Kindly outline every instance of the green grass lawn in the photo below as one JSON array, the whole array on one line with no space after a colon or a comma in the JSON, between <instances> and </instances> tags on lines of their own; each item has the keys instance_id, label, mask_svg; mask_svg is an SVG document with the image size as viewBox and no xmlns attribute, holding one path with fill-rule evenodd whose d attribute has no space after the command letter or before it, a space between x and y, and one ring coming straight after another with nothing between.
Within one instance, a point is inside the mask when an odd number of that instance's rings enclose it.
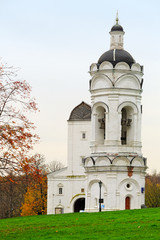
<instances>
[{"instance_id":1,"label":"green grass lawn","mask_svg":"<svg viewBox=\"0 0 160 240\"><path fill-rule=\"evenodd\" d=\"M23 240L62 239L100 239L98 240L105 239L121 239L119 240L128 239L141 240L145 239L156 240L160 240L160 208L156 208L152 209L130 210L109 212L93 213L79 213L56 215L51 215L23 217L14 218L10 219L0 219L0 240L4 240L8 239L13 240Z\"/></svg>"}]
</instances>

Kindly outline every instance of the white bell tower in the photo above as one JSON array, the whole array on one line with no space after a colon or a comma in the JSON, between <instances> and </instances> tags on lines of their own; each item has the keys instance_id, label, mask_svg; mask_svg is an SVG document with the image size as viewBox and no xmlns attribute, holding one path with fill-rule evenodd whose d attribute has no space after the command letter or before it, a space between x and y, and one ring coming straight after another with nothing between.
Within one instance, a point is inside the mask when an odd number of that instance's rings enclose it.
<instances>
[{"instance_id":1,"label":"white bell tower","mask_svg":"<svg viewBox=\"0 0 160 240\"><path fill-rule=\"evenodd\" d=\"M99 211L99 197L100 191L102 200L100 205L103 210L135 209L144 206L145 177L146 165L146 159L142 157L141 147L142 149L141 136L141 124L142 110L141 99L143 80L143 67L135 61L129 53L123 49L123 40L124 32L122 27L119 23L118 14L116 20L116 24L111 28L110 49L99 58L98 63L93 63L90 68L90 72L91 78L90 82L91 104L92 109L91 118L91 145L90 143L91 155L85 161L85 170L87 177L86 190L87 188L85 210L88 211ZM102 182L101 190L98 183Z\"/></svg>"}]
</instances>

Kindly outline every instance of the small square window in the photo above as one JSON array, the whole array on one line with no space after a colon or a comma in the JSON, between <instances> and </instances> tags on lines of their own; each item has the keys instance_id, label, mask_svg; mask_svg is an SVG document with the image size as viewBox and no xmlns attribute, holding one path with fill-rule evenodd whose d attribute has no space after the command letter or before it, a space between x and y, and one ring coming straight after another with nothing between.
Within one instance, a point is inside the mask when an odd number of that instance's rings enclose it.
<instances>
[{"instance_id":1,"label":"small square window","mask_svg":"<svg viewBox=\"0 0 160 240\"><path fill-rule=\"evenodd\" d=\"M81 192L85 193L84 192L84 188L81 188Z\"/></svg>"},{"instance_id":2,"label":"small square window","mask_svg":"<svg viewBox=\"0 0 160 240\"><path fill-rule=\"evenodd\" d=\"M62 194L63 190L62 188L59 188L59 194Z\"/></svg>"}]
</instances>

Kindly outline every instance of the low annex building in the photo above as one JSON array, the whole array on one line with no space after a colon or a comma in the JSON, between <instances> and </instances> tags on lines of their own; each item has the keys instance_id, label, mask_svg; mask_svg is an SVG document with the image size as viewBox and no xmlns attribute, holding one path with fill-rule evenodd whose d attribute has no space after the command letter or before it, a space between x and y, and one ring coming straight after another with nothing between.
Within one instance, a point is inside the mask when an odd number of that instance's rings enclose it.
<instances>
[{"instance_id":1,"label":"low annex building","mask_svg":"<svg viewBox=\"0 0 160 240\"><path fill-rule=\"evenodd\" d=\"M124 33L123 28L120 24L117 16L115 25L111 28L110 35L110 50L106 51L99 59L97 63L93 63L90 67L90 71L91 79L89 83L91 96L91 106L84 102L75 107L71 113L68 122L68 158L67 167L56 172L48 174L48 201L47 210L48 214L67 213L82 211L91 212L99 211L99 198L101 198L100 203L101 209L104 211L112 210L135 209L141 208L145 202L144 196L145 184L146 158L144 158L141 151L142 147L141 138L141 123L142 111L141 98L143 82L143 66L136 62L132 56L123 48L123 41ZM102 183L100 192L99 182ZM101 197L99 195L101 191Z\"/></svg>"}]
</instances>

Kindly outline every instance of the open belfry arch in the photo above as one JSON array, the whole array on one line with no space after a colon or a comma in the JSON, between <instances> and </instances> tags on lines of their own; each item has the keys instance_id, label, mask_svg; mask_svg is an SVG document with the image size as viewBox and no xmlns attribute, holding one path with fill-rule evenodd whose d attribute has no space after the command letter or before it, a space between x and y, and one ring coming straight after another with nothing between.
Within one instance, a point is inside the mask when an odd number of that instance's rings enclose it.
<instances>
[{"instance_id":1,"label":"open belfry arch","mask_svg":"<svg viewBox=\"0 0 160 240\"><path fill-rule=\"evenodd\" d=\"M115 25L111 28L110 35L110 49L103 54L96 63L91 64L89 74L90 72L91 79L89 83L91 96L91 106L83 102L73 109L68 121L68 167L57 172L48 175L48 214L56 213L56 209L62 209L62 212L68 212L81 211L92 212L99 211L99 195L100 193L99 182L101 182L101 206L103 211L141 208L145 204L144 194L145 184L146 158L142 156L141 125L142 111L141 98L143 82L143 67L135 61L133 57L123 48L124 42L124 32L117 15ZM63 186L59 191L58 186Z\"/></svg>"}]
</instances>

